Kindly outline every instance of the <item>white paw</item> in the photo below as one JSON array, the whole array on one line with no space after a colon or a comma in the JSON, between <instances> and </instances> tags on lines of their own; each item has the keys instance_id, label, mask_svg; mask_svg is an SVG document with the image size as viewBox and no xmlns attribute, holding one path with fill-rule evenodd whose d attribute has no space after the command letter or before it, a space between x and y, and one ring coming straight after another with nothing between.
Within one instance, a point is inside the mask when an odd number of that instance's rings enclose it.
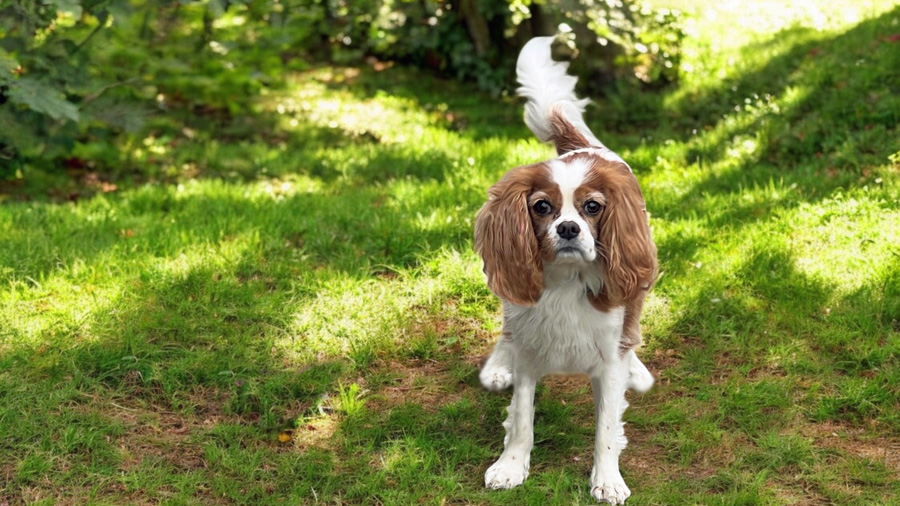
<instances>
[{"instance_id":1,"label":"white paw","mask_svg":"<svg viewBox=\"0 0 900 506\"><path fill-rule=\"evenodd\" d=\"M636 356L632 356L631 363L629 369L629 377L627 387L628 389L637 393L646 393L654 384L655 380L652 374L640 360Z\"/></svg>"},{"instance_id":2,"label":"white paw","mask_svg":"<svg viewBox=\"0 0 900 506\"><path fill-rule=\"evenodd\" d=\"M479 378L483 386L487 389L493 391L501 391L511 386L512 382L512 373L508 368L501 366L493 366L489 363L480 371Z\"/></svg>"},{"instance_id":3,"label":"white paw","mask_svg":"<svg viewBox=\"0 0 900 506\"><path fill-rule=\"evenodd\" d=\"M619 473L615 473L615 476L610 476L600 477L596 471L592 472L591 487L591 495L598 501L616 505L623 505L632 492L627 486Z\"/></svg>"},{"instance_id":4,"label":"white paw","mask_svg":"<svg viewBox=\"0 0 900 506\"><path fill-rule=\"evenodd\" d=\"M485 486L490 489L509 489L517 486L523 483L528 474L527 464L523 461L505 461L502 459L494 463L485 473Z\"/></svg>"}]
</instances>

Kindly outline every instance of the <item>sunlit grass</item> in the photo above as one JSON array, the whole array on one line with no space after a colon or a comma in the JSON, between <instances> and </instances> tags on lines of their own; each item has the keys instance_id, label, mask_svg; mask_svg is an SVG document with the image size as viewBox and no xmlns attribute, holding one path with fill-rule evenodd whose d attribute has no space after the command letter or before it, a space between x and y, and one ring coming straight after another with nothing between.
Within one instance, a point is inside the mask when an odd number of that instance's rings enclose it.
<instances>
[{"instance_id":1,"label":"sunlit grass","mask_svg":"<svg viewBox=\"0 0 900 506\"><path fill-rule=\"evenodd\" d=\"M797 39L790 37L791 29L801 29L810 40L854 26L863 20L874 17L891 9L894 5L890 2L880 2L876 0L842 0L823 2L812 0L801 0L787 4L778 0L768 0L756 3L751 7L738 0L715 2L700 2L693 0L652 0L652 5L682 10L690 15L684 26L688 36L683 52L685 57L682 64L686 69L689 82L707 83L709 79L720 79L753 70L796 43ZM740 29L736 29L736 23L740 23Z\"/></svg>"},{"instance_id":2,"label":"sunlit grass","mask_svg":"<svg viewBox=\"0 0 900 506\"><path fill-rule=\"evenodd\" d=\"M593 417L588 387L573 380L549 382L539 391L532 473L524 487L508 492L483 491L482 473L500 450L506 395L487 394L478 385L475 365L499 331L499 302L488 291L471 243L473 219L489 186L511 167L553 157L553 149L534 140L521 124L521 107L511 98L494 99L410 70L329 67L300 73L254 101L255 112L224 125L173 126L159 119L156 131L135 144L132 162L147 164L143 181L71 199L6 200L0 210L0 429L0 503L261 502L587 504ZM645 192L662 274L645 307L643 357L660 380L646 396L631 396L623 468L637 504L709 504L889 503L900 497L900 470L892 453L900 423L900 259L900 185L897 156L896 44L885 39L900 23L897 7L889 2L676 4L695 13L685 61L692 69L677 87L663 91L651 121L628 127L632 104L647 104L649 93L597 98L587 117L600 138L630 160Z\"/></svg>"}]
</instances>

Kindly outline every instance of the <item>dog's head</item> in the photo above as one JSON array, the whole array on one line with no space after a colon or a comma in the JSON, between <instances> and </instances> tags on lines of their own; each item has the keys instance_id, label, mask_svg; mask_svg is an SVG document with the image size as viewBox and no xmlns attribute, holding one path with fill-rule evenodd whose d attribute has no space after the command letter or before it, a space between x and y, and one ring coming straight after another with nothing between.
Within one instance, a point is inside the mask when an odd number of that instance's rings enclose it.
<instances>
[{"instance_id":1,"label":"dog's head","mask_svg":"<svg viewBox=\"0 0 900 506\"><path fill-rule=\"evenodd\" d=\"M499 297L519 305L530 306L537 302L544 288L543 273L546 267L568 265L581 274L598 273L606 300L620 302L635 299L650 286L656 274L656 250L651 238L642 193L628 165L609 149L591 146L561 113L550 117L556 131L558 159L512 169L489 189L487 202L478 213L475 226L475 248L482 256L489 286Z\"/></svg>"}]
</instances>

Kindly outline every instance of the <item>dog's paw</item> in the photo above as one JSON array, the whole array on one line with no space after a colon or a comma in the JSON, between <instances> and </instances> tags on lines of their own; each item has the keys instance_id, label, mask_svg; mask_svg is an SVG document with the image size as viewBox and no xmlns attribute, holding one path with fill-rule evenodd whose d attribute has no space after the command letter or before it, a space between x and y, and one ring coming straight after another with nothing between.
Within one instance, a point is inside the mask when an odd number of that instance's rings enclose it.
<instances>
[{"instance_id":1,"label":"dog's paw","mask_svg":"<svg viewBox=\"0 0 900 506\"><path fill-rule=\"evenodd\" d=\"M615 476L602 476L596 470L592 472L591 487L591 494L596 500L614 505L623 505L627 498L632 494L619 473L615 473Z\"/></svg>"},{"instance_id":2,"label":"dog's paw","mask_svg":"<svg viewBox=\"0 0 900 506\"><path fill-rule=\"evenodd\" d=\"M633 356L629 369L629 376L627 386L628 389L637 393L645 393L650 390L654 383L655 379L652 374L640 360L635 356Z\"/></svg>"},{"instance_id":3,"label":"dog's paw","mask_svg":"<svg viewBox=\"0 0 900 506\"><path fill-rule=\"evenodd\" d=\"M507 367L492 365L489 361L481 371L479 377L482 384L486 389L493 391L499 391L504 390L510 387L512 383L512 373Z\"/></svg>"},{"instance_id":4,"label":"dog's paw","mask_svg":"<svg viewBox=\"0 0 900 506\"><path fill-rule=\"evenodd\" d=\"M485 473L485 486L490 489L509 489L522 484L528 475L528 470L525 462L511 461L506 461L502 459L494 463Z\"/></svg>"}]
</instances>

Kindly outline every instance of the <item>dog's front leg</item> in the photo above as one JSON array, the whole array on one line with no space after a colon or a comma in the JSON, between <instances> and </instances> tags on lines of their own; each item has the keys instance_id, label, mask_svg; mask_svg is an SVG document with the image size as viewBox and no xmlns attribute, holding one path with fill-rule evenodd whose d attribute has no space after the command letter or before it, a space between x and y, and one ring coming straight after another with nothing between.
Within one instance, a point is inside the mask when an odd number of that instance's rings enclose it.
<instances>
[{"instance_id":1,"label":"dog's front leg","mask_svg":"<svg viewBox=\"0 0 900 506\"><path fill-rule=\"evenodd\" d=\"M591 476L591 493L595 499L613 504L623 504L631 493L620 473L618 463L619 455L627 443L624 433L624 427L621 417L628 404L624 397L629 378L630 356L625 361L614 354L612 358L604 360L599 371L591 375L591 379L597 424L596 429L594 464Z\"/></svg>"},{"instance_id":2,"label":"dog's front leg","mask_svg":"<svg viewBox=\"0 0 900 506\"><path fill-rule=\"evenodd\" d=\"M536 378L517 370L513 372L513 394L507 418L503 425L506 430L505 448L501 456L485 473L485 486L492 489L508 489L520 485L527 477L530 465L530 455L533 445L533 431L534 401Z\"/></svg>"}]
</instances>

